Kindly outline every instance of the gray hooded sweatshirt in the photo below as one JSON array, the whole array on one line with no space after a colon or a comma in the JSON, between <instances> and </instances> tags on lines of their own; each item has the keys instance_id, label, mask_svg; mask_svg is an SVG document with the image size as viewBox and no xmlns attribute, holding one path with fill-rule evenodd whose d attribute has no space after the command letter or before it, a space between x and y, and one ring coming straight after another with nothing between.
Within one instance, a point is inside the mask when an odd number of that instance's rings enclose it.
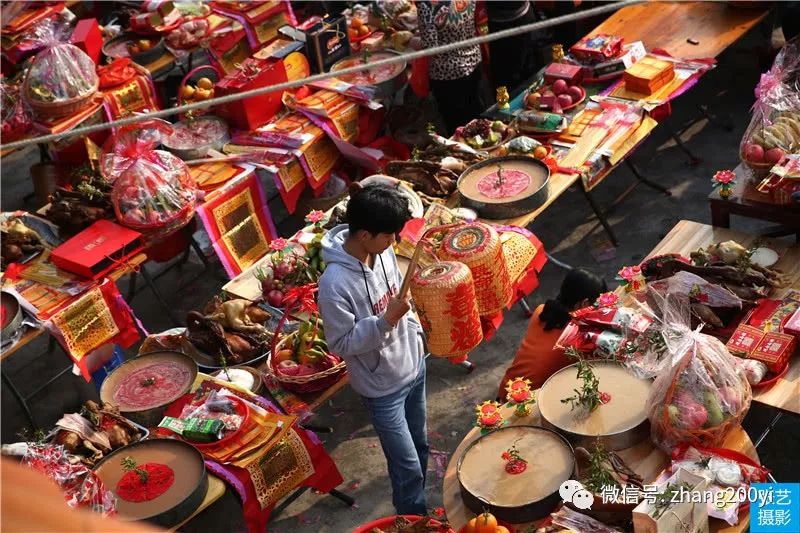
<instances>
[{"instance_id":1,"label":"gray hooded sweatshirt","mask_svg":"<svg viewBox=\"0 0 800 533\"><path fill-rule=\"evenodd\" d=\"M397 391L415 379L424 363L424 348L422 328L410 311L392 329L383 317L390 296L398 294L402 281L395 255L391 247L376 257L372 269L342 249L349 232L347 225L339 225L328 232L322 239L322 256L327 266L319 282L318 303L329 348L345 360L353 389L363 396L371 398L382 397Z\"/></svg>"}]
</instances>

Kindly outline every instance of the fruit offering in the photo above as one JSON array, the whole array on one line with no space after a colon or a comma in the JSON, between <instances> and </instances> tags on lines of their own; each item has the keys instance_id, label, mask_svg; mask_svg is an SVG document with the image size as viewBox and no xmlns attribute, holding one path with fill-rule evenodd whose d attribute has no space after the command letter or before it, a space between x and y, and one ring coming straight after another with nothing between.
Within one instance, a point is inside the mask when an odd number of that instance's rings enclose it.
<instances>
[{"instance_id":1,"label":"fruit offering","mask_svg":"<svg viewBox=\"0 0 800 533\"><path fill-rule=\"evenodd\" d=\"M540 109L559 113L572 108L585 99L586 94L584 89L578 85L570 85L565 79L557 79L549 86L541 86L537 89L531 89L525 99L525 106L530 109Z\"/></svg>"},{"instance_id":2,"label":"fruit offering","mask_svg":"<svg viewBox=\"0 0 800 533\"><path fill-rule=\"evenodd\" d=\"M321 245L322 233L318 233L306 249L298 243L290 243L283 239L274 239L271 244L273 251L269 260L256 271L256 277L260 281L264 301L269 305L276 308L284 308L284 298L286 291L298 286L310 283L316 283L326 266L321 257Z\"/></svg>"},{"instance_id":3,"label":"fruit offering","mask_svg":"<svg viewBox=\"0 0 800 533\"><path fill-rule=\"evenodd\" d=\"M153 48L157 44L152 40L144 38L136 41L127 43L127 47L128 51L131 56L137 55L142 53L148 51Z\"/></svg>"},{"instance_id":4,"label":"fruit offering","mask_svg":"<svg viewBox=\"0 0 800 533\"><path fill-rule=\"evenodd\" d=\"M208 35L210 28L209 22L205 18L190 20L182 24L176 29L169 33L166 38L168 44L171 48L182 49L192 48L199 45L203 39Z\"/></svg>"},{"instance_id":5,"label":"fruit offering","mask_svg":"<svg viewBox=\"0 0 800 533\"><path fill-rule=\"evenodd\" d=\"M302 322L298 330L285 338L276 348L272 362L277 371L288 376L302 376L311 375L332 368L341 362L341 358L330 353L324 335L322 319L313 315L309 320Z\"/></svg>"},{"instance_id":6,"label":"fruit offering","mask_svg":"<svg viewBox=\"0 0 800 533\"><path fill-rule=\"evenodd\" d=\"M348 36L351 42L361 40L370 34L372 31L366 23L357 17L353 17L348 28Z\"/></svg>"},{"instance_id":7,"label":"fruit offering","mask_svg":"<svg viewBox=\"0 0 800 533\"><path fill-rule=\"evenodd\" d=\"M201 77L194 86L188 83L180 88L180 96L183 103L190 103L202 101L214 98L215 91L214 87L214 83L209 77Z\"/></svg>"},{"instance_id":8,"label":"fruit offering","mask_svg":"<svg viewBox=\"0 0 800 533\"><path fill-rule=\"evenodd\" d=\"M78 47L60 39L60 31L53 22L46 21L34 29L35 39L46 47L35 55L26 74L24 85L24 97L31 103L58 102L80 98L88 98L97 91L98 81L95 64L89 56Z\"/></svg>"},{"instance_id":9,"label":"fruit offering","mask_svg":"<svg viewBox=\"0 0 800 533\"><path fill-rule=\"evenodd\" d=\"M742 156L746 162L759 164L763 163L775 165L788 153L797 153L800 148L800 110L779 112L776 119L769 125L759 128L754 128L749 137L743 144Z\"/></svg>"},{"instance_id":10,"label":"fruit offering","mask_svg":"<svg viewBox=\"0 0 800 533\"><path fill-rule=\"evenodd\" d=\"M157 121L148 121L121 127L119 132L105 143L101 157L101 173L112 186L112 201L117 219L124 225L140 231L161 230L175 230L189 222L193 216L196 198L196 186L185 162L167 151L153 149L160 144L163 137L172 133L171 128Z\"/></svg>"},{"instance_id":11,"label":"fruit offering","mask_svg":"<svg viewBox=\"0 0 800 533\"><path fill-rule=\"evenodd\" d=\"M751 389L744 375L737 370L734 359L720 341L707 335L687 333L694 336L690 347L670 372L659 375L654 383L648 407L653 441L664 450L670 450L679 443L686 442L696 445L715 446L721 442L728 428L739 423L747 412L752 396Z\"/></svg>"},{"instance_id":12,"label":"fruit offering","mask_svg":"<svg viewBox=\"0 0 800 533\"><path fill-rule=\"evenodd\" d=\"M459 142L465 143L471 147L477 149L490 149L498 146L499 144L513 136L514 130L500 120L492 121L485 119L474 119L464 126L456 129L453 139Z\"/></svg>"},{"instance_id":13,"label":"fruit offering","mask_svg":"<svg viewBox=\"0 0 800 533\"><path fill-rule=\"evenodd\" d=\"M509 528L499 524L498 521L494 515L488 512L484 512L468 521L467 525L462 530L463 533L509 533Z\"/></svg>"}]
</instances>

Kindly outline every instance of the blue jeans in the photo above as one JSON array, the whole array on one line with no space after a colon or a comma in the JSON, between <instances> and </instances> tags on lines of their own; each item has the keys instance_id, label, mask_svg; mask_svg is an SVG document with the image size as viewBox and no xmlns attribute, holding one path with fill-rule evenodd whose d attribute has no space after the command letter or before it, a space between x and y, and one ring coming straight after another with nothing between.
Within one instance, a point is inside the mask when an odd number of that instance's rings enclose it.
<instances>
[{"instance_id":1,"label":"blue jeans","mask_svg":"<svg viewBox=\"0 0 800 533\"><path fill-rule=\"evenodd\" d=\"M379 398L363 398L374 428L379 437L386 459L393 490L393 503L398 514L413 514L425 516L427 512L424 490L429 450L427 438L426 411L426 368L423 360L420 372L415 380L396 392Z\"/></svg>"}]
</instances>

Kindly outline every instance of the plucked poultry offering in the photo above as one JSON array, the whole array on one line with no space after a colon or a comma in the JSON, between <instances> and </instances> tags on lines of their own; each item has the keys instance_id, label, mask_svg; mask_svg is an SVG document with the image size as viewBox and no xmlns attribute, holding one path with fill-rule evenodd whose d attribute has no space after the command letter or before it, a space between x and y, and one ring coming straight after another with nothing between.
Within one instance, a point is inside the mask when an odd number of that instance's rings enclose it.
<instances>
[{"instance_id":1,"label":"plucked poultry offering","mask_svg":"<svg viewBox=\"0 0 800 533\"><path fill-rule=\"evenodd\" d=\"M65 414L56 424L56 432L54 438L54 443L63 445L67 451L83 463L92 466L109 452L137 441L142 437L142 432L127 419L121 415L118 407L108 403L97 403L91 400L86 402L80 413Z\"/></svg>"},{"instance_id":2,"label":"plucked poultry offering","mask_svg":"<svg viewBox=\"0 0 800 533\"><path fill-rule=\"evenodd\" d=\"M213 357L218 358L219 362L229 365L236 365L263 354L268 350L273 334L263 325L271 318L270 314L251 301L243 299L223 301L217 297L212 300L202 312L192 311L187 314L187 338L197 349Z\"/></svg>"}]
</instances>

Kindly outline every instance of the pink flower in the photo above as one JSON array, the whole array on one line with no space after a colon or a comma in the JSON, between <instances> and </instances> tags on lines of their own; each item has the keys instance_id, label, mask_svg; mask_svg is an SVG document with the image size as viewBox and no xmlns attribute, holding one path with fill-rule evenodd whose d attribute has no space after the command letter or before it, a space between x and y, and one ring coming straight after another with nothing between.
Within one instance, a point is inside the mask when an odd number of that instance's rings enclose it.
<instances>
[{"instance_id":1,"label":"pink flower","mask_svg":"<svg viewBox=\"0 0 800 533\"><path fill-rule=\"evenodd\" d=\"M597 300L598 306L603 307L608 307L616 305L619 301L619 297L613 292L607 292L600 295Z\"/></svg>"},{"instance_id":2,"label":"pink flower","mask_svg":"<svg viewBox=\"0 0 800 533\"><path fill-rule=\"evenodd\" d=\"M730 170L722 170L715 173L712 180L719 184L729 184L733 183L736 177L735 173Z\"/></svg>"},{"instance_id":3,"label":"pink flower","mask_svg":"<svg viewBox=\"0 0 800 533\"><path fill-rule=\"evenodd\" d=\"M618 273L618 277L629 282L630 282L636 277L641 275L641 270L640 266L636 265L634 266L627 266L621 269Z\"/></svg>"},{"instance_id":4,"label":"pink flower","mask_svg":"<svg viewBox=\"0 0 800 533\"><path fill-rule=\"evenodd\" d=\"M605 392L601 392L599 396L600 396L600 401L604 404L608 404L611 400L611 396L609 393Z\"/></svg>"},{"instance_id":5,"label":"pink flower","mask_svg":"<svg viewBox=\"0 0 800 533\"><path fill-rule=\"evenodd\" d=\"M277 251L283 251L288 244L287 240L283 238L275 238L270 243L270 249Z\"/></svg>"},{"instance_id":6,"label":"pink flower","mask_svg":"<svg viewBox=\"0 0 800 533\"><path fill-rule=\"evenodd\" d=\"M304 218L307 222L316 224L320 222L324 219L325 215L323 211L317 210L313 210Z\"/></svg>"}]
</instances>

